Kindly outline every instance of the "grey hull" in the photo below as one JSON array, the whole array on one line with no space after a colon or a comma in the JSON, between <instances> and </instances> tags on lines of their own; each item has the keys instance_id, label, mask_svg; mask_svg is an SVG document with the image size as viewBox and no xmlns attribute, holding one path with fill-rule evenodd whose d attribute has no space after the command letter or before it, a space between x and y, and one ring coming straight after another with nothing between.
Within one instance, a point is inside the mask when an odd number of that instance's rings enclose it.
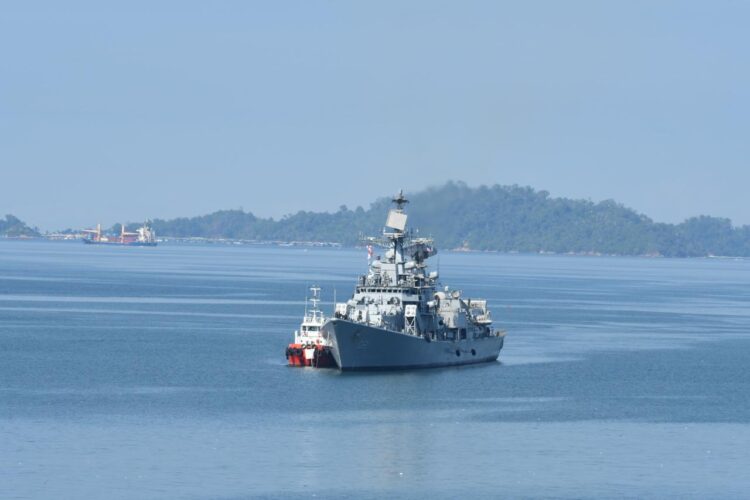
<instances>
[{"instance_id":1,"label":"grey hull","mask_svg":"<svg viewBox=\"0 0 750 500\"><path fill-rule=\"evenodd\" d=\"M421 368L462 365L496 361L504 342L504 335L457 341L427 341L422 337L391 331L341 319L332 319L325 323L321 330L332 340L332 352L336 362L341 370L379 370Z\"/></svg>"}]
</instances>

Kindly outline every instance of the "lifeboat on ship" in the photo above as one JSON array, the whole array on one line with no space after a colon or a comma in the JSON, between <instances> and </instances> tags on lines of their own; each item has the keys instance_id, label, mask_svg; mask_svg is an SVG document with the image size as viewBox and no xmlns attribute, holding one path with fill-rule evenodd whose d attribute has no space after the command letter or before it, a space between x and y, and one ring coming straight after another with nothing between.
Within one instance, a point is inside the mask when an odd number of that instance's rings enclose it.
<instances>
[{"instance_id":1,"label":"lifeboat on ship","mask_svg":"<svg viewBox=\"0 0 750 500\"><path fill-rule=\"evenodd\" d=\"M304 317L299 329L294 332L294 342L289 344L285 353L289 366L324 368L329 368L337 367L331 351L331 344L329 339L322 334L321 328L327 319L318 307L320 300L320 287L314 286L310 288L311 294L309 301L311 305L310 309L306 309Z\"/></svg>"}]
</instances>

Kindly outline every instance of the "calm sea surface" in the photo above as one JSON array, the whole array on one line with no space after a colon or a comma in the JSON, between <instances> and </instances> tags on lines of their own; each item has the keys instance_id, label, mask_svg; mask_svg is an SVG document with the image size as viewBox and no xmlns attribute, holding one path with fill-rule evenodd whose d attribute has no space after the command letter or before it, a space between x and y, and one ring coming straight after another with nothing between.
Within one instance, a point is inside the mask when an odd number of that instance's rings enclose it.
<instances>
[{"instance_id":1,"label":"calm sea surface","mask_svg":"<svg viewBox=\"0 0 750 500\"><path fill-rule=\"evenodd\" d=\"M132 498L363 497L367 498L550 497L750 498L750 261L448 254L440 255L441 279L470 295L489 299L496 324L509 332L500 362L473 367L367 374L285 367L284 350L301 319L307 286L320 284L329 311L335 290L340 301L350 295L357 274L364 271L367 253L357 250L165 245L155 248L109 248L70 243L0 241L0 498Z\"/></svg>"}]
</instances>

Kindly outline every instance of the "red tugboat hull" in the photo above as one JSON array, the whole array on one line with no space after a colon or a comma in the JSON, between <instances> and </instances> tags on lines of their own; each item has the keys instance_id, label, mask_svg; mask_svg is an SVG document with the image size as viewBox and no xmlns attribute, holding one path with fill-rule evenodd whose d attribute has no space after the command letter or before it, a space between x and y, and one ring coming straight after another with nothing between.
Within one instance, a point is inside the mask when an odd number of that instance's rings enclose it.
<instances>
[{"instance_id":1,"label":"red tugboat hull","mask_svg":"<svg viewBox=\"0 0 750 500\"><path fill-rule=\"evenodd\" d=\"M308 346L291 343L286 350L286 356L289 366L302 367L329 368L333 368L337 366L334 358L329 347L320 345Z\"/></svg>"},{"instance_id":2,"label":"red tugboat hull","mask_svg":"<svg viewBox=\"0 0 750 500\"><path fill-rule=\"evenodd\" d=\"M319 368L336 368L337 366L330 347L326 346L316 346L313 359L312 366Z\"/></svg>"},{"instance_id":3,"label":"red tugboat hull","mask_svg":"<svg viewBox=\"0 0 750 500\"><path fill-rule=\"evenodd\" d=\"M302 345L298 344L289 344L286 350L286 357L288 361L289 366L297 366L301 367L306 366L305 361L304 353L304 349Z\"/></svg>"}]
</instances>

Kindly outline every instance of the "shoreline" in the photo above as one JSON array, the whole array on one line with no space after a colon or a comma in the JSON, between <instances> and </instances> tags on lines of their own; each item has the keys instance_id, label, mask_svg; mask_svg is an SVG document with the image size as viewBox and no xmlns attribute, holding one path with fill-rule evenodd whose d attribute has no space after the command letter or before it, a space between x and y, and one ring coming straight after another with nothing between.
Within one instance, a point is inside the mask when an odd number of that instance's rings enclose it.
<instances>
[{"instance_id":1,"label":"shoreline","mask_svg":"<svg viewBox=\"0 0 750 500\"><path fill-rule=\"evenodd\" d=\"M159 244L176 245L215 245L238 246L273 246L283 248L327 248L350 249L363 249L367 246L355 245L351 246L336 242L312 241L254 240L223 238L191 237L165 237L156 239ZM462 247L450 249L440 251L444 253L498 254L511 255L564 256L579 257L624 257L678 259L706 259L729 260L750 260L750 256L720 255L666 256L661 254L621 254L590 251L574 252L558 252L542 250L533 252L511 250L507 251L497 250L479 250ZM29 236L0 236L0 241L44 241L62 243L80 243L82 238L76 236L62 235L53 235Z\"/></svg>"}]
</instances>

